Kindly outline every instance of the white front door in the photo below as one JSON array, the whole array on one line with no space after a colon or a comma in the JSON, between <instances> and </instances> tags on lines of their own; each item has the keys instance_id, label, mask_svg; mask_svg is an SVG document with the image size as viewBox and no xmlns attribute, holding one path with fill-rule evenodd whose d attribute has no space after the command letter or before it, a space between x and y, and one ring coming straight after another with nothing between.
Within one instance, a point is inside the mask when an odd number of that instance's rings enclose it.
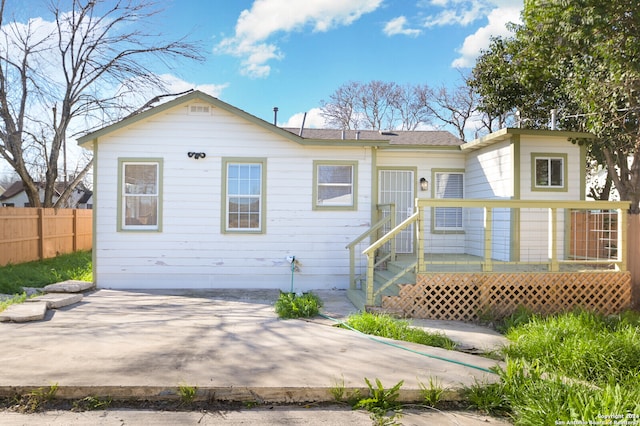
<instances>
[{"instance_id":1,"label":"white front door","mask_svg":"<svg viewBox=\"0 0 640 426\"><path fill-rule=\"evenodd\" d=\"M413 214L414 206L414 171L410 170L386 170L379 170L379 184L378 203L383 205L386 204L394 204L396 212L395 224L397 225ZM413 253L414 237L414 230L412 225L400 233L396 238L396 249L397 253Z\"/></svg>"}]
</instances>

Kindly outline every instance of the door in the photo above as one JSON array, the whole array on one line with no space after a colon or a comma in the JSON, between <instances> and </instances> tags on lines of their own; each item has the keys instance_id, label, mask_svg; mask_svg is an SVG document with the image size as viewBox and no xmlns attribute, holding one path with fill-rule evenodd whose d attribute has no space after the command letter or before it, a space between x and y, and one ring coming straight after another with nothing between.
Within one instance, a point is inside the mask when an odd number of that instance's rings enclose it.
<instances>
[{"instance_id":1,"label":"door","mask_svg":"<svg viewBox=\"0 0 640 426\"><path fill-rule=\"evenodd\" d=\"M413 214L414 208L414 170L399 170L385 169L379 171L379 184L378 203L382 205L389 204L395 204L396 215L395 220L396 225L400 223ZM413 253L414 239L414 232L413 225L401 232L396 238L396 249L397 253L402 254ZM385 209L387 215L389 209Z\"/></svg>"}]
</instances>

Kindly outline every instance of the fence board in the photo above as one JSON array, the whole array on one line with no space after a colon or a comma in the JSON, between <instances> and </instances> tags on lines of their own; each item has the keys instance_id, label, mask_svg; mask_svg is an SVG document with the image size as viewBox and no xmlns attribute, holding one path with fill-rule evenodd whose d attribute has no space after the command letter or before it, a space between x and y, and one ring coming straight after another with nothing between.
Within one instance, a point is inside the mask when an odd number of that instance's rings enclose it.
<instances>
[{"instance_id":1,"label":"fence board","mask_svg":"<svg viewBox=\"0 0 640 426\"><path fill-rule=\"evenodd\" d=\"M10 263L14 264L53 257L78 250L90 250L92 246L92 210L80 209L24 208L16 208L6 207L0 209L0 267Z\"/></svg>"}]
</instances>

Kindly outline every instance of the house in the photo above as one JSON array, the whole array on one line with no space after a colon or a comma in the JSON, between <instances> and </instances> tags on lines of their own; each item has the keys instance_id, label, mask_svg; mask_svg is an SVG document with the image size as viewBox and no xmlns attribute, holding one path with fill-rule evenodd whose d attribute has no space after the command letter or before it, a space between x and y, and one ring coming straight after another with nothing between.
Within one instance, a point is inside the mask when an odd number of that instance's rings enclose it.
<instances>
[{"instance_id":1,"label":"house","mask_svg":"<svg viewBox=\"0 0 640 426\"><path fill-rule=\"evenodd\" d=\"M326 288L355 288L354 274L364 269L354 265L354 257L360 257L361 249L350 256L345 247L353 247L356 240L366 245L379 238L370 233L382 217L387 231L415 216L417 202L456 200L554 200L559 202L585 200L585 148L568 140L590 134L508 128L467 144L445 131L386 132L280 128L204 93L195 91L78 138L78 144L94 152L94 279L99 288L275 288L299 291ZM483 247L475 247L469 236L486 228L471 229L474 212L466 214L459 206L426 208L420 232L432 239L415 239L416 229L408 226L393 234L393 256L416 253L481 255ZM493 220L503 215L506 222L492 228L495 260L515 261L544 248L524 249L513 242L520 217L503 206L493 212ZM526 230L538 234L541 228Z\"/></svg>"},{"instance_id":2,"label":"house","mask_svg":"<svg viewBox=\"0 0 640 426\"><path fill-rule=\"evenodd\" d=\"M9 186L0 196L0 206L5 207L31 207L22 181L18 180ZM70 196L67 203L70 208L91 208L86 206L91 205L91 198L92 192L87 189L82 185L78 185ZM60 182L55 184L55 193L52 201L56 202L64 190L64 183ZM44 194L43 184L35 183L40 187L39 192L42 201ZM81 206L77 205L83 200L85 200Z\"/></svg>"}]
</instances>

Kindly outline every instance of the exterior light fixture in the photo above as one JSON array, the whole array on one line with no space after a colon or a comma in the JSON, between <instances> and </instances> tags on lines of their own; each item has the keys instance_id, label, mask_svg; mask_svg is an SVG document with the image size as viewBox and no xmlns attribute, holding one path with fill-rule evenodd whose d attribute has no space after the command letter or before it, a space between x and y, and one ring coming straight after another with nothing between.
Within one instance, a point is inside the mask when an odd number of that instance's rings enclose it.
<instances>
[{"instance_id":1,"label":"exterior light fixture","mask_svg":"<svg viewBox=\"0 0 640 426\"><path fill-rule=\"evenodd\" d=\"M188 152L188 154L187 154L189 158L195 158L196 160L201 158L205 158L206 157L206 153L202 152Z\"/></svg>"},{"instance_id":2,"label":"exterior light fixture","mask_svg":"<svg viewBox=\"0 0 640 426\"><path fill-rule=\"evenodd\" d=\"M420 179L420 190L423 191L427 191L428 189L428 180L427 182L426 178L423 177L421 178Z\"/></svg>"}]
</instances>

